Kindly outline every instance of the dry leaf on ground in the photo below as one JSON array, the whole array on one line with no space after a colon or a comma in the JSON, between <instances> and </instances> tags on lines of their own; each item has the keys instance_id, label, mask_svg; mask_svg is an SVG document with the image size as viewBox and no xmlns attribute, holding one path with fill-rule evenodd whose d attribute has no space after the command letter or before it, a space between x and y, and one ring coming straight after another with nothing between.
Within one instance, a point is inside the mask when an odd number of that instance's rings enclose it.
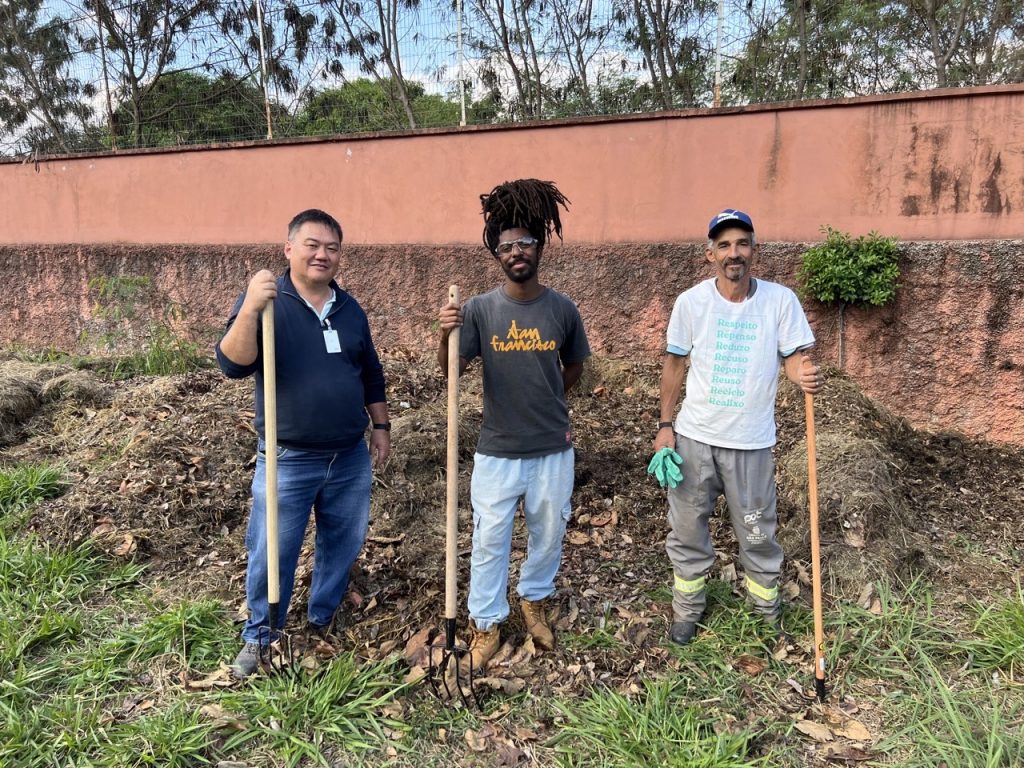
<instances>
[{"instance_id":1,"label":"dry leaf on ground","mask_svg":"<svg viewBox=\"0 0 1024 768\"><path fill-rule=\"evenodd\" d=\"M748 675L755 676L764 672L768 665L764 659L748 655L741 655L734 661L734 667Z\"/></svg>"},{"instance_id":2,"label":"dry leaf on ground","mask_svg":"<svg viewBox=\"0 0 1024 768\"><path fill-rule=\"evenodd\" d=\"M835 743L824 744L818 754L822 757L829 760L834 760L847 762L852 761L866 761L874 759L876 755L861 748L854 745Z\"/></svg>"},{"instance_id":3,"label":"dry leaf on ground","mask_svg":"<svg viewBox=\"0 0 1024 768\"><path fill-rule=\"evenodd\" d=\"M806 735L817 741L822 742L833 741L834 735L830 728L822 724L806 720L802 720L795 723L795 728Z\"/></svg>"}]
</instances>

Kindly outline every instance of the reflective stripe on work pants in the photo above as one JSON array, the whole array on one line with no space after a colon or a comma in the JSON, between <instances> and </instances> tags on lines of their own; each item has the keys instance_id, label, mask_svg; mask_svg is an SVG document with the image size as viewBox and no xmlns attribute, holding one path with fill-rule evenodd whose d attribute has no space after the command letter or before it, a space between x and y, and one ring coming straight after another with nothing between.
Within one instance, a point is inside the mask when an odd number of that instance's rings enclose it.
<instances>
[{"instance_id":1,"label":"reflective stripe on work pants","mask_svg":"<svg viewBox=\"0 0 1024 768\"><path fill-rule=\"evenodd\" d=\"M776 496L773 458L770 449L742 450L714 447L676 434L677 451L683 459L681 467L684 479L676 488L668 490L670 531L666 541L666 549L674 570L673 609L674 621L698 621L707 605L704 588L691 591L679 587L702 581L716 561L708 525L718 496L724 494L728 503L730 518L739 547L738 560L745 574L748 591L756 611L770 617L777 615L779 608L778 586L783 554L775 538L776 524Z\"/></svg>"}]
</instances>

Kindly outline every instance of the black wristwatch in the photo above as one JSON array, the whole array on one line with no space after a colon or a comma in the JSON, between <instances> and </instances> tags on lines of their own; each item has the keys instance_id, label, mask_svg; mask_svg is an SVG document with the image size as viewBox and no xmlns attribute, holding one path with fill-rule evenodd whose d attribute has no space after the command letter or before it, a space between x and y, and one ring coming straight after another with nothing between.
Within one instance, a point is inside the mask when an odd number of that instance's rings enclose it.
<instances>
[{"instance_id":1,"label":"black wristwatch","mask_svg":"<svg viewBox=\"0 0 1024 768\"><path fill-rule=\"evenodd\" d=\"M385 431L390 432L391 428L391 423L392 422L388 421L383 423L372 423L372 430L381 430Z\"/></svg>"},{"instance_id":2,"label":"black wristwatch","mask_svg":"<svg viewBox=\"0 0 1024 768\"><path fill-rule=\"evenodd\" d=\"M666 428L673 428L675 424L671 421L659 421L658 424L658 430Z\"/></svg>"}]
</instances>

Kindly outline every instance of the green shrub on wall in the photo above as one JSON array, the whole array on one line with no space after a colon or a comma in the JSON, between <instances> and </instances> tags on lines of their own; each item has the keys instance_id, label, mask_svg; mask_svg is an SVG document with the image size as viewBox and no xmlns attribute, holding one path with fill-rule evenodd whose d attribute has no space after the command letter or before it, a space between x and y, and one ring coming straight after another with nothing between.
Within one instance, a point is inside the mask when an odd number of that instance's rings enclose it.
<instances>
[{"instance_id":1,"label":"green shrub on wall","mask_svg":"<svg viewBox=\"0 0 1024 768\"><path fill-rule=\"evenodd\" d=\"M802 256L802 263L797 273L802 297L815 299L825 304L839 304L839 368L843 367L844 350L845 310L848 305L881 306L893 300L899 285L900 272L898 243L895 238L882 236L875 232L855 238L849 234L827 227L821 227L826 236L825 242L807 249Z\"/></svg>"},{"instance_id":2,"label":"green shrub on wall","mask_svg":"<svg viewBox=\"0 0 1024 768\"><path fill-rule=\"evenodd\" d=\"M822 227L827 238L824 242L805 251L802 257L803 261L798 273L803 295L814 298L824 303L861 304L879 306L886 304L894 298L900 275L898 260L899 252L896 239L873 232L855 239L850 235L828 227Z\"/></svg>"}]
</instances>

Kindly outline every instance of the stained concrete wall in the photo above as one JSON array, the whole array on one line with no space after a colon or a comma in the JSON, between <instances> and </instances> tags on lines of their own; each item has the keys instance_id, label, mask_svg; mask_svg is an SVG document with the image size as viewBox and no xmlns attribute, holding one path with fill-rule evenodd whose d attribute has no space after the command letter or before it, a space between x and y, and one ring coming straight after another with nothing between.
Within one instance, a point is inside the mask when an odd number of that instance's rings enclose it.
<instances>
[{"instance_id":1,"label":"stained concrete wall","mask_svg":"<svg viewBox=\"0 0 1024 768\"><path fill-rule=\"evenodd\" d=\"M284 224L296 211L313 206L330 210L342 220L348 242L362 244L473 243L479 239L479 195L505 179L529 176L555 180L574 204L565 229L570 244L699 241L712 213L729 205L752 212L763 241L819 240L822 224L861 234L872 229L909 240L1007 239L1024 237L1024 84L825 102L658 114L629 119L558 122L508 128L478 128L159 152L142 152L0 164L0 243L261 243L282 241Z\"/></svg>"},{"instance_id":2,"label":"stained concrete wall","mask_svg":"<svg viewBox=\"0 0 1024 768\"><path fill-rule=\"evenodd\" d=\"M903 283L896 302L883 310L850 311L847 324L846 369L870 395L918 427L956 432L1024 446L1024 304L1023 241L998 242L912 243L903 245ZM127 347L142 342L148 325L169 323L180 333L211 347L237 293L258 268L280 269L285 262L277 246L124 246L0 246L0 282L17 288L1 297L6 309L0 316L0 338L37 347L51 345L61 349L102 350L111 342ZM698 244L622 244L553 247L544 254L542 272L545 282L571 295L579 304L593 346L598 352L624 358L656 360L663 349L665 328L676 295L710 273ZM350 246L344 249L341 282L366 308L375 337L385 356L399 348L429 355L436 347L434 319L452 281L459 283L466 297L493 287L501 275L493 260L473 246L415 246ZM793 286L802 245L767 243L756 273ZM805 304L825 360L837 360L836 313L810 301ZM125 289L116 301L103 298L103 289L120 280Z\"/></svg>"}]
</instances>

